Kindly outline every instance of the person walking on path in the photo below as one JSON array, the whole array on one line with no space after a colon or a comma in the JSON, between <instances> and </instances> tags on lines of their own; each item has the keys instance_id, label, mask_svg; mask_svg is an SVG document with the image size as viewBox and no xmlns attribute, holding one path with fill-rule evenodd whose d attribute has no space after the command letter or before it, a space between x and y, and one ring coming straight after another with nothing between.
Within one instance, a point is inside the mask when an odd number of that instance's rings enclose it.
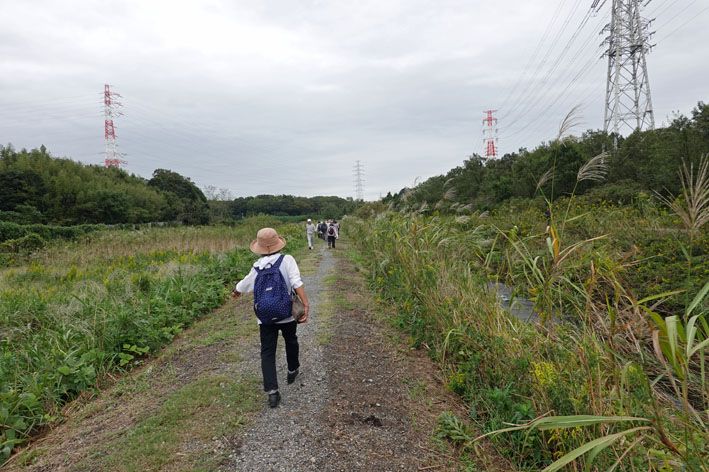
<instances>
[{"instance_id":1,"label":"person walking on path","mask_svg":"<svg viewBox=\"0 0 709 472\"><path fill-rule=\"evenodd\" d=\"M339 238L339 234L336 226L334 223L330 223L330 225L328 226L326 234L327 234L328 248L335 248L335 243L338 238Z\"/></svg>"},{"instance_id":2,"label":"person walking on path","mask_svg":"<svg viewBox=\"0 0 709 472\"><path fill-rule=\"evenodd\" d=\"M313 238L316 231L316 227L313 223L311 219L308 219L306 225L306 235L309 249L312 250L313 248Z\"/></svg>"},{"instance_id":3,"label":"person walking on path","mask_svg":"<svg viewBox=\"0 0 709 472\"><path fill-rule=\"evenodd\" d=\"M321 238L324 242L326 239L326 237L327 225L325 221L321 221L319 225L319 233Z\"/></svg>"},{"instance_id":4,"label":"person walking on path","mask_svg":"<svg viewBox=\"0 0 709 472\"><path fill-rule=\"evenodd\" d=\"M234 298L240 297L243 293L254 292L254 310L258 318L261 346L261 365L263 377L263 387L268 396L268 403L271 408L277 407L281 398L279 391L276 368L276 353L279 330L284 338L288 369L287 384L293 383L299 372L299 347L297 335L297 324L308 321L309 311L309 301L304 289L298 265L293 256L280 253L287 243L273 228L263 228L257 232L257 238L250 245L251 251L260 256L247 276L237 283L232 293ZM303 304L304 312L298 320L291 315L293 291Z\"/></svg>"}]
</instances>

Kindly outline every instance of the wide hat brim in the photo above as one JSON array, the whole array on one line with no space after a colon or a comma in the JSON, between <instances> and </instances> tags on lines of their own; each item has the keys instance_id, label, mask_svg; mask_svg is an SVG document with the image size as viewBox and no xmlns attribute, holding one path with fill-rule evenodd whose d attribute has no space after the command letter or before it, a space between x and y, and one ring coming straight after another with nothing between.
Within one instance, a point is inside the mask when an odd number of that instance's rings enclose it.
<instances>
[{"instance_id":1,"label":"wide hat brim","mask_svg":"<svg viewBox=\"0 0 709 472\"><path fill-rule=\"evenodd\" d=\"M264 255L276 253L282 249L286 246L286 239L279 235L277 240L274 244L266 246L259 244L258 239L252 241L250 245L250 250L254 253L258 255Z\"/></svg>"}]
</instances>

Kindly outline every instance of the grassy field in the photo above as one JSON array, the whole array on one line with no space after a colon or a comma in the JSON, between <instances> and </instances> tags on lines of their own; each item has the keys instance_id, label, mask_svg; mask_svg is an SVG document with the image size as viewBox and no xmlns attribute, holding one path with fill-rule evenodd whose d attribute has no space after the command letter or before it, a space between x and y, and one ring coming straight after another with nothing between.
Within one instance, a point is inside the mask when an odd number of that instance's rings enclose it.
<instances>
[{"instance_id":1,"label":"grassy field","mask_svg":"<svg viewBox=\"0 0 709 472\"><path fill-rule=\"evenodd\" d=\"M3 269L0 274L0 458L8 457L14 447L26 441L31 434L61 419L61 406L82 392L97 388L109 373L131 368L169 342L200 316L221 305L228 295L229 285L249 270L254 256L246 249L259 227L277 224L272 219L252 218L235 227L199 227L155 228L136 231L112 230L93 233L73 242L58 242L41 252L34 254L26 264ZM302 236L296 225L276 225L289 241L289 250L303 246ZM212 388L212 384L204 386L205 392Z\"/></svg>"},{"instance_id":2,"label":"grassy field","mask_svg":"<svg viewBox=\"0 0 709 472\"><path fill-rule=\"evenodd\" d=\"M391 320L411 335L411 344L425 349L444 369L450 389L462 396L469 408L468 419L445 414L440 419L440 434L473 451L477 432L491 433L498 448L525 470L556 470L568 460L576 470L698 470L707 470L709 392L706 384L705 359L709 330L706 317L709 286L709 238L706 231L691 232L682 227L680 220L655 205L646 208L601 206L582 200L561 200L554 205L549 229L544 213L532 205L506 207L490 214L455 216L383 213L366 220L347 219L342 226L358 245L361 262L370 272L370 280L385 304L393 306L398 314ZM503 309L488 283L501 280L532 302L541 322L534 324L519 321Z\"/></svg>"}]
</instances>

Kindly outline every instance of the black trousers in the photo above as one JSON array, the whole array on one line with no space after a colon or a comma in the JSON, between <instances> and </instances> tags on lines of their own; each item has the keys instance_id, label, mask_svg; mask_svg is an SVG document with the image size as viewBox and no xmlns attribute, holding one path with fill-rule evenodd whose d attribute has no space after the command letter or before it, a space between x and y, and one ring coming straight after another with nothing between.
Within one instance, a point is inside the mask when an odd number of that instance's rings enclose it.
<instances>
[{"instance_id":1,"label":"black trousers","mask_svg":"<svg viewBox=\"0 0 709 472\"><path fill-rule=\"evenodd\" d=\"M274 390L278 390L278 384L276 368L276 355L278 336L280 330L284 339L288 370L292 372L299 368L299 346L296 332L298 322L294 321L293 322L280 324L259 325L260 330L261 350L261 363L263 378L264 391L268 392Z\"/></svg>"},{"instance_id":2,"label":"black trousers","mask_svg":"<svg viewBox=\"0 0 709 472\"><path fill-rule=\"evenodd\" d=\"M336 236L327 236L328 243L328 247L336 248L335 247Z\"/></svg>"}]
</instances>

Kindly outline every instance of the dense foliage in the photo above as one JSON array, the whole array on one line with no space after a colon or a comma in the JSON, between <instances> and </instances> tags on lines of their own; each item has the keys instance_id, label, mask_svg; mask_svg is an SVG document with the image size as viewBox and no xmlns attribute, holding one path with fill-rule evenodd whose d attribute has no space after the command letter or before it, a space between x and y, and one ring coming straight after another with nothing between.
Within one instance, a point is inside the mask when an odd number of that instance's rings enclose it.
<instances>
[{"instance_id":1,"label":"dense foliage","mask_svg":"<svg viewBox=\"0 0 709 472\"><path fill-rule=\"evenodd\" d=\"M640 191L667 191L677 194L680 184L677 171L683 160L696 166L701 156L709 152L709 106L701 101L692 112L692 117L677 116L668 127L649 131L636 132L625 138L590 130L578 138L570 138L541 145L531 151L524 149L485 164L475 155L446 174L430 178L412 189L402 189L399 193L387 195L384 201L397 209L421 209L462 212L480 209L491 209L508 200L534 198L538 193L538 183L549 169L555 168L554 175L541 185L542 193L552 200L573 193L579 194L590 193L598 199L616 203L630 203L636 199ZM609 177L603 182L585 181L575 188L577 171L586 161L604 151L608 151ZM618 140L614 151L614 139Z\"/></svg>"},{"instance_id":2,"label":"dense foliage","mask_svg":"<svg viewBox=\"0 0 709 472\"><path fill-rule=\"evenodd\" d=\"M571 203L567 217L553 222L548 232L543 212L533 207L505 206L486 215L429 217L418 214L382 213L366 220L348 219L343 227L359 249L361 263L370 270L371 280L398 326L408 332L414 346L425 347L446 371L448 386L462 397L469 409L469 418L485 433L550 415L589 415L493 436L496 446L524 470L539 470L600 436L618 434L604 446L582 458L589 470L607 470L623 456L628 463L622 470L698 470L709 461L705 411L709 406L704 365L709 335L708 313L709 241L705 233L691 243L675 220L657 209L643 212L626 207L600 206L580 200ZM453 415L442 415L439 434L472 450L475 433ZM509 308L496 292L499 281L506 282L516 300ZM647 244L651 252L660 248L665 264L656 262L653 256L632 247ZM552 212L564 215L568 202L559 200ZM518 311L529 299L534 312ZM661 294L666 289L685 289L680 293Z\"/></svg>"},{"instance_id":3,"label":"dense foliage","mask_svg":"<svg viewBox=\"0 0 709 472\"><path fill-rule=\"evenodd\" d=\"M187 178L168 170L157 169L149 181L119 169L83 164L71 160L52 157L43 146L38 149L16 151L10 146L0 146L0 220L23 224L33 224L38 223L60 225L137 223L159 221L179 221L190 224L207 222L206 199L200 190Z\"/></svg>"},{"instance_id":4,"label":"dense foliage","mask_svg":"<svg viewBox=\"0 0 709 472\"><path fill-rule=\"evenodd\" d=\"M277 225L273 219L258 218L247 220L237 227L159 228L138 231L110 230L88 234L78 241L53 245L50 250L38 252L29 264L0 272L0 462L9 455L13 447L26 441L29 435L39 427L54 422L58 417L63 404L85 390L95 388L103 373L130 368L147 354L155 352L201 315L222 304L229 291L227 287L247 272L255 256L246 248L259 227ZM301 228L291 225L277 227L289 239L289 251L304 246Z\"/></svg>"},{"instance_id":5,"label":"dense foliage","mask_svg":"<svg viewBox=\"0 0 709 472\"><path fill-rule=\"evenodd\" d=\"M387 305L394 307L392 319L410 334L414 345L425 347L447 372L449 387L467 402L470 419L524 470L559 470L572 462L575 470L707 470L709 392L707 388L706 355L709 345L709 232L709 106L700 102L690 118L678 116L669 127L621 138L598 133L589 131L580 138L564 138L484 164L479 158L469 159L463 166L358 209L357 214L367 220L351 220L344 227L358 244L361 263L370 269L372 282ZM447 413L440 418L439 435L472 450L476 434L457 417Z\"/></svg>"},{"instance_id":6,"label":"dense foliage","mask_svg":"<svg viewBox=\"0 0 709 472\"><path fill-rule=\"evenodd\" d=\"M334 196L299 197L290 195L260 195L253 197L236 198L231 205L231 211L234 218L263 214L282 216L299 216L316 219L340 218L345 215L350 213L358 207L359 203L350 198L346 199Z\"/></svg>"},{"instance_id":7,"label":"dense foliage","mask_svg":"<svg viewBox=\"0 0 709 472\"><path fill-rule=\"evenodd\" d=\"M27 258L34 252L43 248L52 240L74 240L83 235L107 228L102 225L77 225L69 227L37 224L23 225L15 223L0 221L0 267L9 266Z\"/></svg>"}]
</instances>

